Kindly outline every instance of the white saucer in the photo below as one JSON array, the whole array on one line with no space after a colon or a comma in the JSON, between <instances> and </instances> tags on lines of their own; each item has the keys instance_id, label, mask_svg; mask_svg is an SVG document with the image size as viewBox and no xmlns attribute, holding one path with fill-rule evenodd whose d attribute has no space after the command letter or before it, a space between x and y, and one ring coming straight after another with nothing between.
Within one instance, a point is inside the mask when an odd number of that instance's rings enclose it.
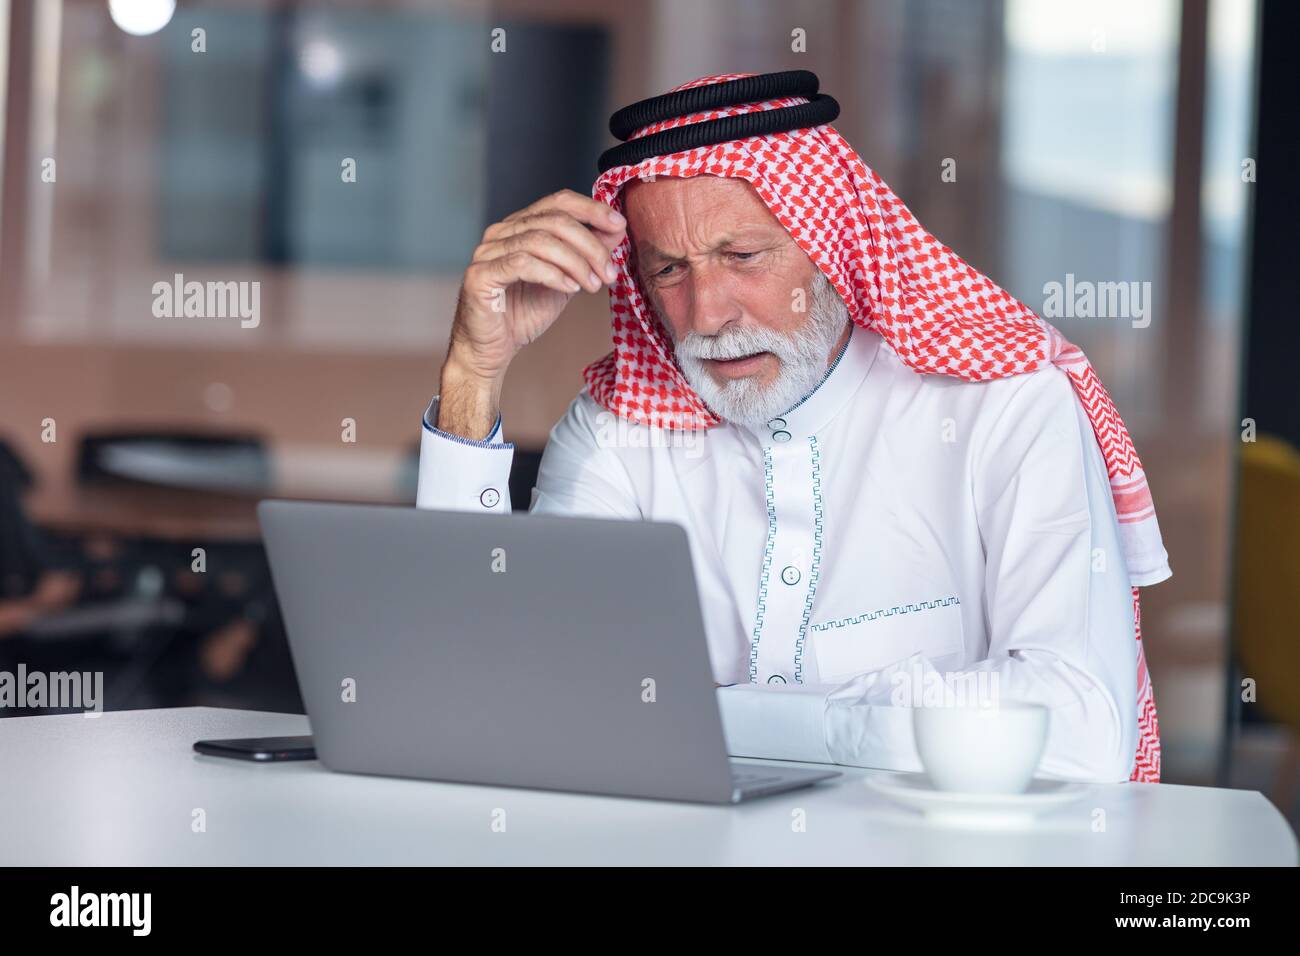
<instances>
[{"instance_id":1,"label":"white saucer","mask_svg":"<svg viewBox=\"0 0 1300 956\"><path fill-rule=\"evenodd\" d=\"M934 787L927 775L907 773L865 778L867 786L901 805L920 811L928 821L950 825L983 827L1019 827L1031 824L1038 815L1078 799L1090 790L1086 784L1035 778L1025 792L1011 794L941 791Z\"/></svg>"}]
</instances>

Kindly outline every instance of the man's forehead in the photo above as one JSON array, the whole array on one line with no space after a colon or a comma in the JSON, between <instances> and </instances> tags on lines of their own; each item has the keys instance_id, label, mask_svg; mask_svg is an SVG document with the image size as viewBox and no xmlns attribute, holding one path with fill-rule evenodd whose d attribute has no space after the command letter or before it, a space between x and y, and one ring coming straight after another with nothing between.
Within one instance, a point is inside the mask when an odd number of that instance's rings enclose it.
<instances>
[{"instance_id":1,"label":"man's forehead","mask_svg":"<svg viewBox=\"0 0 1300 956\"><path fill-rule=\"evenodd\" d=\"M748 181L742 178L700 175L691 177L658 176L653 179L632 179L623 188L623 208L629 221L629 232L635 246L645 252L652 251L656 223L688 218L697 223L713 219L719 231L738 239L749 233L771 234L786 231Z\"/></svg>"},{"instance_id":2,"label":"man's forehead","mask_svg":"<svg viewBox=\"0 0 1300 956\"><path fill-rule=\"evenodd\" d=\"M622 191L625 206L647 207L667 203L701 203L721 201L751 203L766 209L750 182L740 177L727 177L707 174L683 177L660 175L647 178L633 178L624 185Z\"/></svg>"}]
</instances>

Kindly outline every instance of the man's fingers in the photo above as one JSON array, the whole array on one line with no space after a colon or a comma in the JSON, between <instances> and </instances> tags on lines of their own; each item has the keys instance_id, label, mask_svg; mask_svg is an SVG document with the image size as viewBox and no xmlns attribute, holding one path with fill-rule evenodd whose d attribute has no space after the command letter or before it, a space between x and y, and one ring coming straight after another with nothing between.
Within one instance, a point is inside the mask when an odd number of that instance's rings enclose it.
<instances>
[{"instance_id":1,"label":"man's fingers","mask_svg":"<svg viewBox=\"0 0 1300 956\"><path fill-rule=\"evenodd\" d=\"M479 270L481 282L472 283L483 291L490 288L504 288L518 281L532 282L568 294L576 293L581 286L557 266L521 250L470 266L469 271Z\"/></svg>"},{"instance_id":2,"label":"man's fingers","mask_svg":"<svg viewBox=\"0 0 1300 956\"><path fill-rule=\"evenodd\" d=\"M626 227L621 227L616 230L595 230L593 233L606 249L609 253L620 245L627 235Z\"/></svg>"},{"instance_id":3,"label":"man's fingers","mask_svg":"<svg viewBox=\"0 0 1300 956\"><path fill-rule=\"evenodd\" d=\"M578 250L594 273L604 282L611 282L618 276L609 254L622 238L622 230L614 235L596 232L569 215L558 211L533 215L509 222L496 223L484 233L487 240L499 242L513 236L537 229L551 233ZM485 249L483 255L489 257L493 254L492 249Z\"/></svg>"},{"instance_id":4,"label":"man's fingers","mask_svg":"<svg viewBox=\"0 0 1300 956\"><path fill-rule=\"evenodd\" d=\"M626 221L610 207L598 201L568 189L564 189L540 199L521 210L504 217L503 222L508 222L529 215L552 210L558 210L569 214L579 221L595 228L607 231L618 231L626 225Z\"/></svg>"},{"instance_id":5,"label":"man's fingers","mask_svg":"<svg viewBox=\"0 0 1300 956\"><path fill-rule=\"evenodd\" d=\"M549 232L542 230L530 230L505 237L493 243L486 243L475 256L478 261L488 261L508 256L518 251L523 251L559 268L589 292L598 292L605 278L594 270L588 259L566 241Z\"/></svg>"}]
</instances>

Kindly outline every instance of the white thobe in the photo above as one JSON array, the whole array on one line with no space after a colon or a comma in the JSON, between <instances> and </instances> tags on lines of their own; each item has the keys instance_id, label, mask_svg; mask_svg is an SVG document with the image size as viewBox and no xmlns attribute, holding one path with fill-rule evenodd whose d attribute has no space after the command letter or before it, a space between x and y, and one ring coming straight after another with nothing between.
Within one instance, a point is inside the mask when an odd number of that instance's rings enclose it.
<instances>
[{"instance_id":1,"label":"white thobe","mask_svg":"<svg viewBox=\"0 0 1300 956\"><path fill-rule=\"evenodd\" d=\"M920 771L910 708L975 691L1049 706L1049 737L1039 776L1121 782L1132 775L1136 741L1136 648L1131 584L1159 581L1169 574L1163 552L1151 567L1127 568L1104 461L1085 412L1064 372L1052 366L1031 374L980 383L918 373L905 366L876 333L858 327L818 387L795 407L760 427L723 424L698 434L653 429L619 419L582 392L550 433L531 506L533 512L675 522L688 532L715 680L727 739L732 755ZM513 445L504 440L500 419L487 439L473 442L436 429L437 398L425 412L417 505L444 510L506 511Z\"/></svg>"}]
</instances>

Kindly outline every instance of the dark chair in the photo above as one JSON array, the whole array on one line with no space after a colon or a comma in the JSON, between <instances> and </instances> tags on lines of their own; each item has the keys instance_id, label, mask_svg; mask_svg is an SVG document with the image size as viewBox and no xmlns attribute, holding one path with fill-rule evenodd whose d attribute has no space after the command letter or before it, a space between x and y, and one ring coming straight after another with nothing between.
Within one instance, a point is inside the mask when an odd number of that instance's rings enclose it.
<instances>
[{"instance_id":1,"label":"dark chair","mask_svg":"<svg viewBox=\"0 0 1300 956\"><path fill-rule=\"evenodd\" d=\"M217 453L230 453L240 459L240 479L246 483L268 485L271 478L270 458L264 440L259 436L252 434L165 429L147 430L134 429L86 433L80 438L76 463L76 479L81 482L131 481L105 466L106 456L114 449L126 449L153 446L163 447L181 454L192 452L198 455Z\"/></svg>"},{"instance_id":2,"label":"dark chair","mask_svg":"<svg viewBox=\"0 0 1300 956\"><path fill-rule=\"evenodd\" d=\"M27 491L32 487L34 480L32 473L26 464L18 454L7 442L0 440L0 481L7 482L20 491Z\"/></svg>"},{"instance_id":3,"label":"dark chair","mask_svg":"<svg viewBox=\"0 0 1300 956\"><path fill-rule=\"evenodd\" d=\"M0 669L11 670L20 661L36 670L59 671L71 668L104 672L114 701L123 699L120 676L130 671L132 652L150 635L180 623L182 609L178 602L164 598L128 595L110 600L87 600L84 590L72 604L45 612L0 641ZM21 601L31 597L52 574L75 571L86 575L93 567L74 542L60 543L32 523L24 511L21 494L22 485L31 483L31 473L11 448L0 442L0 601ZM16 716L35 711L4 708L0 716Z\"/></svg>"},{"instance_id":4,"label":"dark chair","mask_svg":"<svg viewBox=\"0 0 1300 956\"><path fill-rule=\"evenodd\" d=\"M518 448L514 450L512 467L509 484L512 511L528 511L531 503L531 495L537 481L543 451Z\"/></svg>"},{"instance_id":5,"label":"dark chair","mask_svg":"<svg viewBox=\"0 0 1300 956\"><path fill-rule=\"evenodd\" d=\"M29 593L50 564L49 552L42 535L28 519L22 507L22 491L32 484L32 474L17 453L7 444L0 442L0 599L22 597Z\"/></svg>"}]
</instances>

